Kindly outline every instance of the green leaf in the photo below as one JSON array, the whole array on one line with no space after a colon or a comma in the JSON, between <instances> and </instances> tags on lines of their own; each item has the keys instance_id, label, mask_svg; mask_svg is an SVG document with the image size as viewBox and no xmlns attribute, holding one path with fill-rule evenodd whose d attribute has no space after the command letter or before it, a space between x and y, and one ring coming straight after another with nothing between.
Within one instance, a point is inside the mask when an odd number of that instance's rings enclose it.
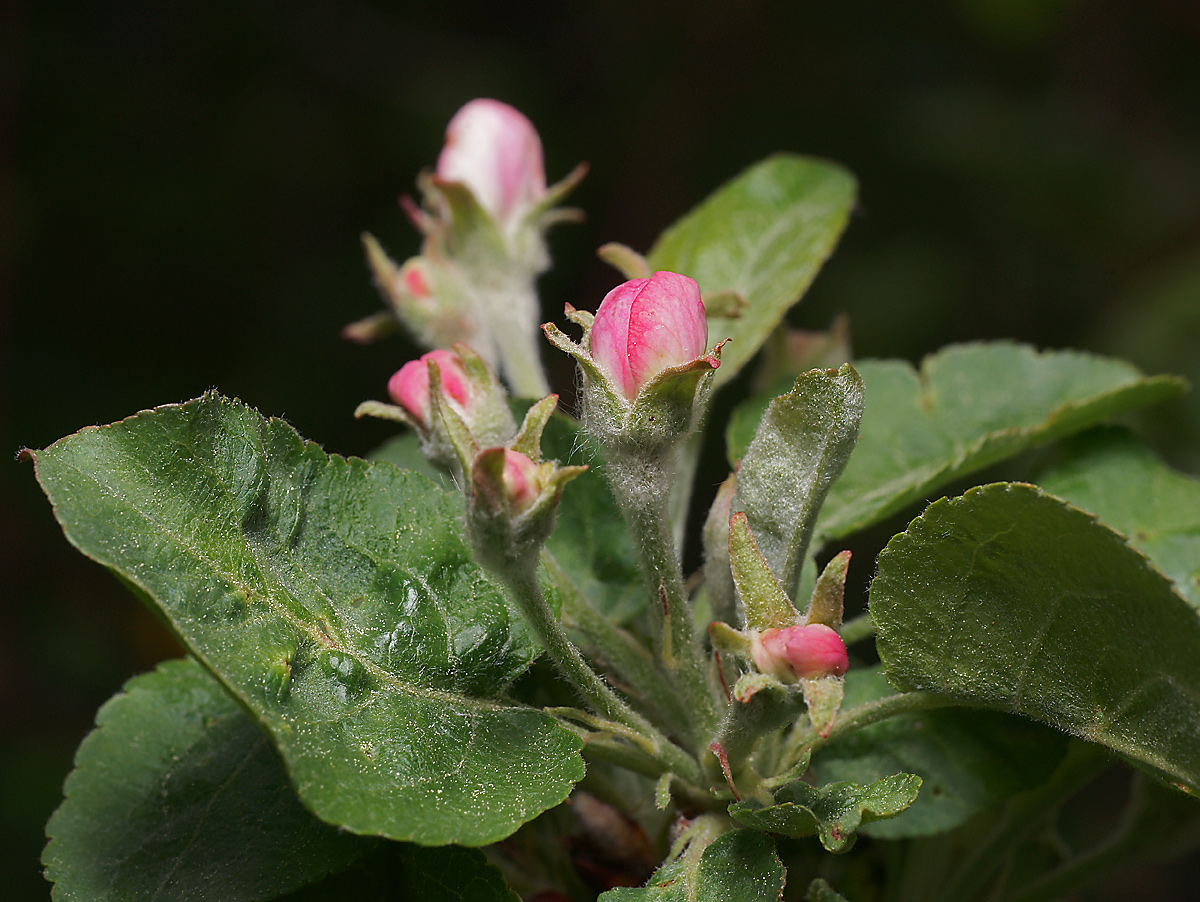
<instances>
[{"instance_id":1,"label":"green leaf","mask_svg":"<svg viewBox=\"0 0 1200 902\"><path fill-rule=\"evenodd\" d=\"M880 656L893 687L938 692L964 703L1019 713L1115 750L1132 761L1193 791L1200 787L1200 618L1143 556L1095 518L1027 484L995 484L935 502L882 552L868 598Z\"/></svg>"},{"instance_id":2,"label":"green leaf","mask_svg":"<svg viewBox=\"0 0 1200 902\"><path fill-rule=\"evenodd\" d=\"M84 739L65 785L65 799L46 827L50 840L43 857L56 900L90 902L211 898L232 901L270 899L345 868L378 843L338 831L306 812L290 786L280 758L263 731L204 669L190 659L164 663L154 672L134 678L97 713L97 728Z\"/></svg>"},{"instance_id":3,"label":"green leaf","mask_svg":"<svg viewBox=\"0 0 1200 902\"><path fill-rule=\"evenodd\" d=\"M1048 491L1092 513L1123 535L1173 581L1176 590L1195 607L1200 608L1200 478L1176 472L1159 460L1153 452L1129 433L1116 428L1085 434L1067 447L1065 459L1037 481Z\"/></svg>"},{"instance_id":4,"label":"green leaf","mask_svg":"<svg viewBox=\"0 0 1200 902\"><path fill-rule=\"evenodd\" d=\"M773 841L764 834L753 830L733 830L722 835L697 854L690 846L683 854L661 867L642 888L616 888L600 895L598 902L712 902L778 902L782 895L786 871L775 854Z\"/></svg>"},{"instance_id":5,"label":"green leaf","mask_svg":"<svg viewBox=\"0 0 1200 902\"><path fill-rule=\"evenodd\" d=\"M1063 733L1002 712L955 708L947 708L893 717L843 736L814 753L810 768L819 784L841 781L868 783L899 771L918 774L922 780L922 790L913 805L896 817L868 825L860 831L874 837L890 839L929 835L953 829L975 814L1015 794L1046 782L1065 752L1067 740ZM846 708L894 694L879 668L853 669L846 676Z\"/></svg>"},{"instance_id":6,"label":"green leaf","mask_svg":"<svg viewBox=\"0 0 1200 902\"><path fill-rule=\"evenodd\" d=\"M733 340L723 351L721 365L715 375L715 386L729 381L751 359L790 308L799 300L836 244L855 201L856 185L852 175L835 164L812 158L781 154L769 157L735 177L662 234L646 258L651 269L683 273L696 279L705 298L734 294L747 302L736 319L709 315L709 346L728 338Z\"/></svg>"},{"instance_id":7,"label":"green leaf","mask_svg":"<svg viewBox=\"0 0 1200 902\"><path fill-rule=\"evenodd\" d=\"M602 473L602 459L593 442L583 434L576 420L558 413L548 422L541 442L544 458L557 460L561 465L587 463L593 468L573 481L563 493L557 509L555 529L546 546L575 585L593 605L615 623L626 623L646 607L647 596L636 553L626 528L625 521Z\"/></svg>"},{"instance_id":8,"label":"green leaf","mask_svg":"<svg viewBox=\"0 0 1200 902\"><path fill-rule=\"evenodd\" d=\"M845 536L877 522L960 477L1017 454L1027 448L1069 435L1135 408L1179 395L1185 383L1173 377L1147 377L1125 362L1073 351L1039 352L1028 346L999 342L951 346L923 360L919 371L904 361L859 361L855 365L866 387L859 442L843 474L830 490L816 528L819 541ZM769 396L749 400L735 412L726 435L731 462L745 453Z\"/></svg>"},{"instance_id":9,"label":"green leaf","mask_svg":"<svg viewBox=\"0 0 1200 902\"><path fill-rule=\"evenodd\" d=\"M405 843L384 843L375 854L358 862L348 870L282 898L279 902L521 902L499 871L489 863L481 851L454 846L428 848Z\"/></svg>"},{"instance_id":10,"label":"green leaf","mask_svg":"<svg viewBox=\"0 0 1200 902\"><path fill-rule=\"evenodd\" d=\"M846 364L838 370L814 370L799 376L792 391L771 401L738 468L732 511L744 511L760 551L786 592L794 597L814 524L827 492L846 466L856 442L863 409L863 382L853 368Z\"/></svg>"},{"instance_id":11,"label":"green leaf","mask_svg":"<svg viewBox=\"0 0 1200 902\"><path fill-rule=\"evenodd\" d=\"M301 798L323 819L354 831L434 844L484 844L504 837L540 812L562 801L583 772L578 739L540 711L511 707L493 700L530 662L537 651L518 613L472 562L461 535L459 502L423 478L386 464L328 456L281 421L265 419L241 403L210 394L190 403L159 408L107 427L85 429L34 455L38 476L70 541L151 598L194 655L261 721L277 744Z\"/></svg>"},{"instance_id":12,"label":"green leaf","mask_svg":"<svg viewBox=\"0 0 1200 902\"><path fill-rule=\"evenodd\" d=\"M899 814L914 802L922 783L920 776L900 773L863 785L850 782L832 783L817 787L798 781L785 785L774 794L775 804L767 806L751 801L735 802L728 811L734 819L748 827L798 838L817 834L824 848L835 853L849 851L859 826Z\"/></svg>"}]
</instances>

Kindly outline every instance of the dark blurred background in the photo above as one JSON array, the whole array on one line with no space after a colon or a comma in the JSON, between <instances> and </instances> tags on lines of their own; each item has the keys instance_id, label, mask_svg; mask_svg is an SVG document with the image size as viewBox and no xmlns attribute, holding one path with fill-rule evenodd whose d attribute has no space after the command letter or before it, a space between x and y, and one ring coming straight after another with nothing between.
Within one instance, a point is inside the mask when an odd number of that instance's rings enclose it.
<instances>
[{"instance_id":1,"label":"dark blurred background","mask_svg":"<svg viewBox=\"0 0 1200 902\"><path fill-rule=\"evenodd\" d=\"M495 96L519 107L540 127L551 180L587 159L593 170L574 198L589 220L553 234L556 269L542 281L547 317L559 317L564 300L590 309L618 279L592 252L612 239L646 250L658 232L738 170L779 149L840 160L860 177L862 202L843 242L792 322L823 329L838 311L848 311L857 355L917 358L948 342L1000 336L1128 356L1149 371L1183 372L1200 383L1200 5L1193 0L959 0L898 4L687 0L510 3L232 2L9 0L0 16L0 450L45 446L66 433L216 388L288 420L331 451L361 455L392 433L386 425L350 418L357 401L382 396L388 375L416 352L398 339L364 349L339 340L340 326L381 308L362 262L358 233L370 229L400 259L419 244L394 201L436 157L448 117L472 96ZM26 463L0 465L0 885L5 899L46 899L39 866L42 827L96 708L129 677L179 650L114 580L67 546ZM1200 406L1194 398L1174 405L1150 430L1159 447L1177 466L1200 470ZM1138 875L1139 898L1190 898L1177 879ZM559 382L570 383L570 369L550 356ZM1091 898L1125 898L1119 882Z\"/></svg>"}]
</instances>

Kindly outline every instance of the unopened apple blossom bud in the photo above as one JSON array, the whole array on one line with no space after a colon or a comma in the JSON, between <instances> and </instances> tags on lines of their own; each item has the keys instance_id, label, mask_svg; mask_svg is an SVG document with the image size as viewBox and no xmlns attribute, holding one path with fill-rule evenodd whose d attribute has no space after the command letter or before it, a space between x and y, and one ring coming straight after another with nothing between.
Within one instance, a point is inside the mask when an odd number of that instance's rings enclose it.
<instances>
[{"instance_id":1,"label":"unopened apple blossom bud","mask_svg":"<svg viewBox=\"0 0 1200 902\"><path fill-rule=\"evenodd\" d=\"M828 676L843 676L849 668L846 646L836 631L821 623L777 629L767 629L755 635L750 655L759 671L770 674L784 682L791 683L799 679L815 679Z\"/></svg>"},{"instance_id":2,"label":"unopened apple blossom bud","mask_svg":"<svg viewBox=\"0 0 1200 902\"><path fill-rule=\"evenodd\" d=\"M518 452L506 449L502 478L505 492L510 508L514 514L519 514L530 508L539 498L544 487L539 466L527 456Z\"/></svg>"},{"instance_id":3,"label":"unopened apple blossom bud","mask_svg":"<svg viewBox=\"0 0 1200 902\"><path fill-rule=\"evenodd\" d=\"M457 404L462 412L469 410L472 400L472 393L470 381L458 353L444 349L437 349L423 355L418 359L407 363L391 377L388 383L388 392L394 402L405 410L415 423L427 431L431 428L430 380L428 363L432 361L437 364L444 393L451 402Z\"/></svg>"},{"instance_id":4,"label":"unopened apple blossom bud","mask_svg":"<svg viewBox=\"0 0 1200 902\"><path fill-rule=\"evenodd\" d=\"M693 279L676 273L661 271L646 279L635 279L621 284L608 293L598 308L590 333L590 349L593 360L630 401L636 398L643 385L664 370L686 364L705 356L707 348L707 320L698 285Z\"/></svg>"},{"instance_id":5,"label":"unopened apple blossom bud","mask_svg":"<svg viewBox=\"0 0 1200 902\"><path fill-rule=\"evenodd\" d=\"M545 196L547 191L541 142L533 125L521 112L506 104L492 99L480 98L469 102L457 112L447 127L445 144L437 162L436 174L440 179L466 184L480 205L503 226L513 222Z\"/></svg>"}]
</instances>

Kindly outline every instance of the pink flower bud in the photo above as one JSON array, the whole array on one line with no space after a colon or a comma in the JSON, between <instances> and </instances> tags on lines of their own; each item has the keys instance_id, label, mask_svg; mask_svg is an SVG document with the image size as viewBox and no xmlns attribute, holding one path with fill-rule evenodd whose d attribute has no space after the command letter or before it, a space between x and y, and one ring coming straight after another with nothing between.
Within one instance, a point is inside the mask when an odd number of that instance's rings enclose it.
<instances>
[{"instance_id":1,"label":"pink flower bud","mask_svg":"<svg viewBox=\"0 0 1200 902\"><path fill-rule=\"evenodd\" d=\"M751 655L756 666L761 672L771 674L787 682L802 679L844 675L849 665L845 644L835 630L821 623L777 629L768 629L754 636Z\"/></svg>"},{"instance_id":2,"label":"pink flower bud","mask_svg":"<svg viewBox=\"0 0 1200 902\"><path fill-rule=\"evenodd\" d=\"M697 283L690 277L660 270L647 279L635 279L618 286L607 294L596 313L590 336L590 350L594 361L612 380L629 400L634 400L643 385L663 370L691 362L703 356L707 349L707 319Z\"/></svg>"},{"instance_id":3,"label":"pink flower bud","mask_svg":"<svg viewBox=\"0 0 1200 902\"><path fill-rule=\"evenodd\" d=\"M520 513L532 506L540 496L543 488L538 465L524 454L506 449L505 460L502 477L506 494L513 513Z\"/></svg>"},{"instance_id":4,"label":"pink flower bud","mask_svg":"<svg viewBox=\"0 0 1200 902\"><path fill-rule=\"evenodd\" d=\"M501 224L508 224L546 194L546 188L541 141L531 122L513 107L496 100L481 98L469 102L457 112L448 125L445 144L437 162L436 173L441 179L464 183L484 208Z\"/></svg>"},{"instance_id":5,"label":"pink flower bud","mask_svg":"<svg viewBox=\"0 0 1200 902\"><path fill-rule=\"evenodd\" d=\"M431 359L438 367L443 391L449 400L458 404L464 411L471 405L471 386L461 360L452 350L438 349L422 355L418 360L410 361L394 374L388 382L388 392L394 402L405 410L417 424L426 429L430 428L430 384L428 363Z\"/></svg>"}]
</instances>

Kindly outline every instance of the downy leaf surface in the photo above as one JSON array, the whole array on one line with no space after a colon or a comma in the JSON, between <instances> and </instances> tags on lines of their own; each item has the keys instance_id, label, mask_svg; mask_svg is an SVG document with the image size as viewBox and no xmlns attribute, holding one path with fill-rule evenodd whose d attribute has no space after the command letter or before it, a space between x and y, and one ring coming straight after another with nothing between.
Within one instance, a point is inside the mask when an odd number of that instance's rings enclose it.
<instances>
[{"instance_id":1,"label":"downy leaf surface","mask_svg":"<svg viewBox=\"0 0 1200 902\"><path fill-rule=\"evenodd\" d=\"M1122 537L1089 514L1031 485L1000 483L973 489L960 497L936 501L883 550L869 596L870 613L877 629L877 647L890 684L901 690L924 690L943 694L963 703L1021 714L1113 749L1142 768L1193 792L1200 786L1200 618L1163 575Z\"/></svg>"},{"instance_id":2,"label":"downy leaf surface","mask_svg":"<svg viewBox=\"0 0 1200 902\"><path fill-rule=\"evenodd\" d=\"M922 783L920 776L900 773L864 785L850 782L833 783L815 787L801 781L790 783L775 792L773 805L764 806L756 802L746 801L733 803L728 810L734 819L745 826L798 838L817 834L825 850L835 853L849 851L859 827L874 821L895 816L914 803Z\"/></svg>"},{"instance_id":3,"label":"downy leaf surface","mask_svg":"<svg viewBox=\"0 0 1200 902\"><path fill-rule=\"evenodd\" d=\"M1033 788L1048 779L1066 751L1067 739L1062 733L1026 719L1001 712L960 708L946 708L896 716L845 735L814 753L810 769L819 784L846 781L866 784L901 771L921 776L922 788L913 805L895 817L866 825L859 831L873 837L890 839L929 835L953 829L976 814L1021 791ZM894 694L879 667L851 670L846 676L845 709Z\"/></svg>"},{"instance_id":4,"label":"downy leaf surface","mask_svg":"<svg viewBox=\"0 0 1200 902\"><path fill-rule=\"evenodd\" d=\"M1179 395L1186 383L1172 376L1148 377L1126 362L1074 351L1042 351L1007 341L950 346L924 359L919 370L904 361L862 360L853 364L865 384L860 439L842 475L830 490L816 526L817 543L843 537L875 523L961 477L1036 446L1082 430L1133 409ZM768 393L748 400L735 411L726 433L730 462L743 457L772 395Z\"/></svg>"},{"instance_id":5,"label":"downy leaf surface","mask_svg":"<svg viewBox=\"0 0 1200 902\"><path fill-rule=\"evenodd\" d=\"M771 401L741 461L731 510L745 512L757 546L783 588L793 599L817 514L831 486L845 468L857 441L863 406L863 383L854 369L847 365L838 370L814 370L799 377L791 391Z\"/></svg>"},{"instance_id":6,"label":"downy leaf surface","mask_svg":"<svg viewBox=\"0 0 1200 902\"><path fill-rule=\"evenodd\" d=\"M262 729L197 662L187 659L163 663L157 670L134 678L97 713L96 729L84 739L64 788L65 799L46 827L49 841L43 857L57 902L112 902L209 898L238 902L270 899L344 869L379 845L377 841L339 831L305 810L290 785L278 754Z\"/></svg>"},{"instance_id":7,"label":"downy leaf surface","mask_svg":"<svg viewBox=\"0 0 1200 902\"><path fill-rule=\"evenodd\" d=\"M1200 608L1200 478L1173 470L1133 435L1123 430L1113 428L1085 434L1067 445L1064 459L1037 481L1044 489L1098 516L1102 521L1122 534L1172 580L1176 591L1195 607Z\"/></svg>"},{"instance_id":8,"label":"downy leaf surface","mask_svg":"<svg viewBox=\"0 0 1200 902\"><path fill-rule=\"evenodd\" d=\"M34 455L39 478L71 543L118 574L156 608L190 650L264 725L279 749L301 798L323 819L356 832L433 844L479 845L497 840L563 799L583 773L579 740L540 711L505 704L496 699L538 652L519 614L473 562L461 536L460 503L424 478L383 463L329 456L280 420L268 420L242 403L210 394L186 404L157 408L110 426L85 429Z\"/></svg>"}]
</instances>

